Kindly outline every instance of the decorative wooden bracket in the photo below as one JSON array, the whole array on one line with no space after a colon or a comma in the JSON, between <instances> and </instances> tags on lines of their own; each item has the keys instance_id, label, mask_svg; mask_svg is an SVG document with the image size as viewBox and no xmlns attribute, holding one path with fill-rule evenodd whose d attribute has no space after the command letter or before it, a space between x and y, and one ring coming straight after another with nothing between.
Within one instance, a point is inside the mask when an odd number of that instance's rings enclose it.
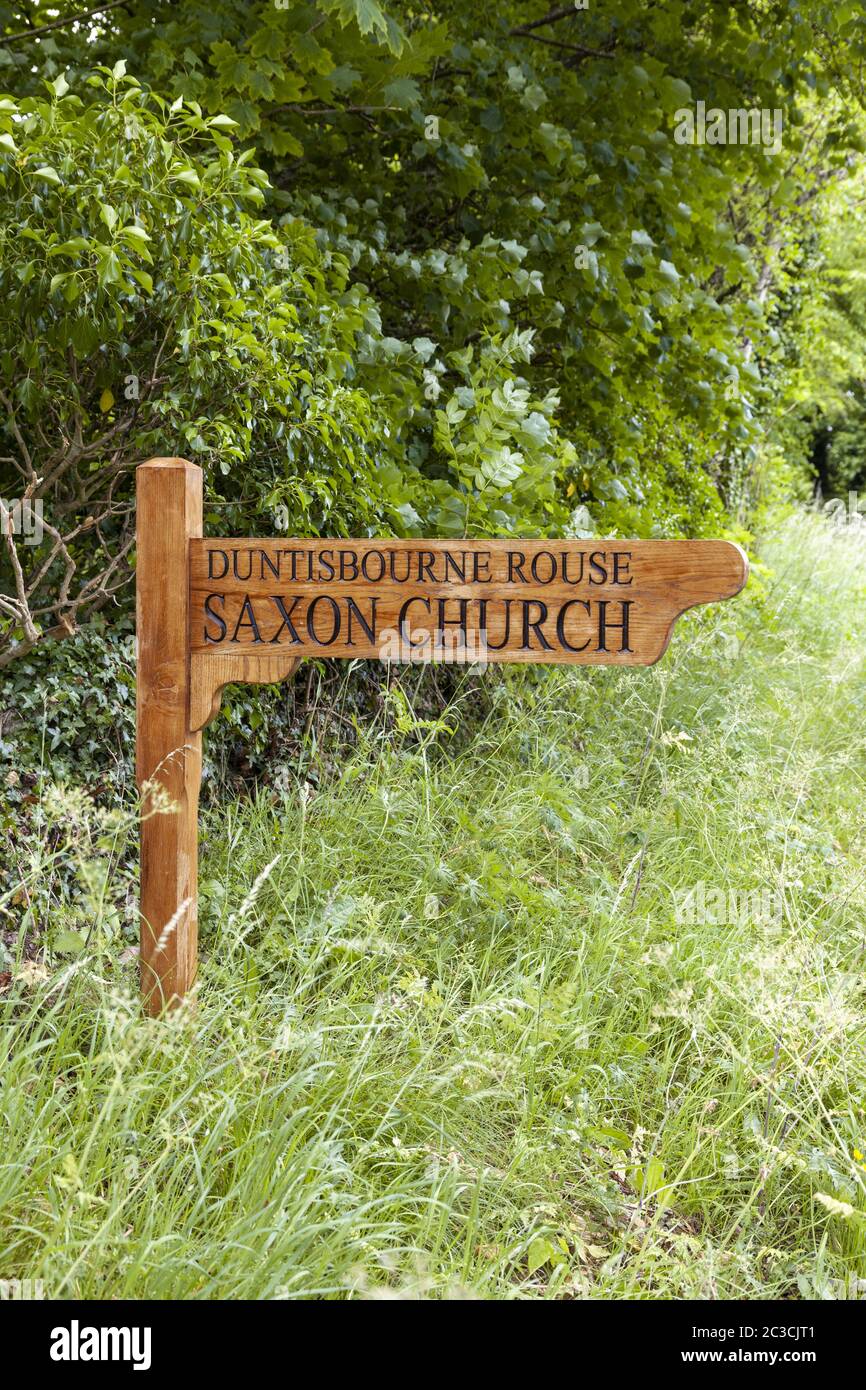
<instances>
[{"instance_id":1,"label":"decorative wooden bracket","mask_svg":"<svg viewBox=\"0 0 866 1390\"><path fill-rule=\"evenodd\" d=\"M276 683L293 675L302 658L282 652L264 655L231 653L208 655L192 651L190 658L190 729L200 731L219 714L220 698L225 685L237 682Z\"/></svg>"}]
</instances>

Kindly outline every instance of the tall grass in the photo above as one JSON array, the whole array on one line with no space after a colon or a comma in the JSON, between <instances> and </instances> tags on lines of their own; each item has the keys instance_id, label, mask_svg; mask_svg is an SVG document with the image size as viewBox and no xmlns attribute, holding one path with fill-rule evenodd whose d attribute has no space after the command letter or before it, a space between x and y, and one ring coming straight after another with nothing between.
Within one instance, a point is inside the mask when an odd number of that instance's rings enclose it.
<instances>
[{"instance_id":1,"label":"tall grass","mask_svg":"<svg viewBox=\"0 0 866 1390\"><path fill-rule=\"evenodd\" d=\"M748 598L681 621L668 655L651 671L520 671L491 678L494 701L484 724L461 737L473 677L438 722L413 718L410 679L386 694L380 719L330 778L226 806L202 819L202 975L195 1005L160 1023L139 1017L131 962L118 961L116 904L101 878L84 952L16 963L6 1000L0 1092L0 1277L42 1278L48 1296L119 1297L853 1297L866 1290L866 1059L863 1051L866 716L866 547L860 538L799 517L764 544ZM683 894L700 882L711 895L768 893L780 909L764 918L738 906L725 921L676 919Z\"/></svg>"}]
</instances>

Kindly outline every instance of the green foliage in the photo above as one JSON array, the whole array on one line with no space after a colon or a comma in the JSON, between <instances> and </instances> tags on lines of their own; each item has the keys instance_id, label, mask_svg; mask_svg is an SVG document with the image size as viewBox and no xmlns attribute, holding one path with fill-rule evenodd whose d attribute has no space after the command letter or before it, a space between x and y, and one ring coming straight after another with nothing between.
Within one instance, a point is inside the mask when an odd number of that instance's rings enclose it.
<instances>
[{"instance_id":1,"label":"green foliage","mask_svg":"<svg viewBox=\"0 0 866 1390\"><path fill-rule=\"evenodd\" d=\"M110 628L100 614L81 633L78 640L44 648L15 663L4 679L0 707L0 764L6 769L0 791L0 811L4 833L11 833L44 775L48 780L73 781L107 792L113 800L131 791L130 752L134 743L135 681L134 638L128 622Z\"/></svg>"},{"instance_id":2,"label":"green foliage","mask_svg":"<svg viewBox=\"0 0 866 1390\"><path fill-rule=\"evenodd\" d=\"M94 23L87 44L62 23L33 41L1 6L0 27L14 36L0 52L0 207L5 225L0 343L7 390L2 493L43 495L54 530L19 582L3 577L5 659L70 626L128 581L130 466L148 453L184 452L207 467L211 531L271 531L275 520L295 533L543 533L567 530L578 507L603 531L647 535L717 531L732 478L754 469L761 419L785 364L769 324L817 218L825 188L848 170L863 144L853 101L865 30L861 12L817 2L646 5L636 0L528 18L523 5L485 11L449 0L431 14L373 0L338 0L320 7L220 0L171 7L135 0ZM782 145L679 143L682 114L697 103L782 113ZM138 401L124 394L133 375L141 385Z\"/></svg>"},{"instance_id":3,"label":"green foliage","mask_svg":"<svg viewBox=\"0 0 866 1390\"><path fill-rule=\"evenodd\" d=\"M863 247L866 231L862 204L864 185L862 169L852 178L838 185L826 201L824 215L804 255L797 289L791 291L790 321L786 334L787 369L773 436L791 459L800 461L824 499L866 487L866 279L863 268Z\"/></svg>"},{"instance_id":4,"label":"green foliage","mask_svg":"<svg viewBox=\"0 0 866 1390\"><path fill-rule=\"evenodd\" d=\"M0 158L0 200L4 208L0 278L0 352L7 437L13 452L3 463L3 495L43 497L46 535L40 548L18 546L26 572L3 621L4 655L33 647L48 616L70 625L117 590L128 577L131 531L132 466L150 455L175 453L201 460L212 474L210 498L223 502L252 495L260 507L278 479L290 473L296 523L307 529L363 527L375 511L375 460L367 449L369 401L340 378L355 329L352 312L340 303L346 275L324 273L311 236L279 237L269 222L255 217L268 179L223 133L230 123L149 95L122 71L123 63L82 83L86 102L59 77L49 97L3 101L0 120L9 140Z\"/></svg>"}]
</instances>

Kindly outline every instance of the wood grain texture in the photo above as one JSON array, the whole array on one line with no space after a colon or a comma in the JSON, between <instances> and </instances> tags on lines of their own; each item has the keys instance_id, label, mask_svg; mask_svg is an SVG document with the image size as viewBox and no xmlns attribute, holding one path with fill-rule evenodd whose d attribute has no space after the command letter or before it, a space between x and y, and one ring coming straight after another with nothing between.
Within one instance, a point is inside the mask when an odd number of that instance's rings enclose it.
<instances>
[{"instance_id":1,"label":"wood grain texture","mask_svg":"<svg viewBox=\"0 0 866 1390\"><path fill-rule=\"evenodd\" d=\"M140 908L141 923L140 972L145 1009L154 1016L183 998L195 981L197 961L197 820L201 767L201 734L189 728L189 541L202 532L202 477L200 467L176 458L151 459L137 468L137 551L136 574L137 641L137 710L136 777L142 793ZM173 810L159 812L157 789L170 799Z\"/></svg>"},{"instance_id":2,"label":"wood grain texture","mask_svg":"<svg viewBox=\"0 0 866 1390\"><path fill-rule=\"evenodd\" d=\"M225 685L236 682L275 683L292 676L302 658L277 650L265 655L247 655L236 652L219 653L215 661L210 655L203 658L201 653L192 653L190 661L190 728L199 732L218 715L221 693Z\"/></svg>"},{"instance_id":3,"label":"wood grain texture","mask_svg":"<svg viewBox=\"0 0 866 1390\"><path fill-rule=\"evenodd\" d=\"M676 618L693 605L732 597L745 585L749 562L738 545L718 540L469 541L425 540L258 540L202 539L190 544L190 644L198 680L205 690L210 684L206 673L235 653L247 659L245 679L271 679L273 654L417 661L424 660L652 665L666 650Z\"/></svg>"}]
</instances>

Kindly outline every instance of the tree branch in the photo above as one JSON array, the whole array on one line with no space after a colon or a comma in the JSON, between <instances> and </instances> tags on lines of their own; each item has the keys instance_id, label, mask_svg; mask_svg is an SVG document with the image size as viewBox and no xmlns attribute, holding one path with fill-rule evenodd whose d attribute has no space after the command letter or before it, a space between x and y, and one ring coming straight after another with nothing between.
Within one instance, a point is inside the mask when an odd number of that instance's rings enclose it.
<instances>
[{"instance_id":1,"label":"tree branch","mask_svg":"<svg viewBox=\"0 0 866 1390\"><path fill-rule=\"evenodd\" d=\"M108 0L108 2L97 6L90 10L78 13L74 15L52 21L44 25L26 30L7 36L0 35L0 43L6 44L27 38L32 38L54 29L66 27L80 20L104 13L119 6L128 4L130 0Z\"/></svg>"},{"instance_id":2,"label":"tree branch","mask_svg":"<svg viewBox=\"0 0 866 1390\"><path fill-rule=\"evenodd\" d=\"M557 49L578 54L583 57L614 58L613 51L593 49L583 45L572 44L550 39L531 33L520 30L511 30L511 35L518 35Z\"/></svg>"},{"instance_id":3,"label":"tree branch","mask_svg":"<svg viewBox=\"0 0 866 1390\"><path fill-rule=\"evenodd\" d=\"M509 35L526 34L535 29L554 23L563 18L574 17L576 13L574 3L555 9L543 17L514 28L509 31Z\"/></svg>"}]
</instances>

